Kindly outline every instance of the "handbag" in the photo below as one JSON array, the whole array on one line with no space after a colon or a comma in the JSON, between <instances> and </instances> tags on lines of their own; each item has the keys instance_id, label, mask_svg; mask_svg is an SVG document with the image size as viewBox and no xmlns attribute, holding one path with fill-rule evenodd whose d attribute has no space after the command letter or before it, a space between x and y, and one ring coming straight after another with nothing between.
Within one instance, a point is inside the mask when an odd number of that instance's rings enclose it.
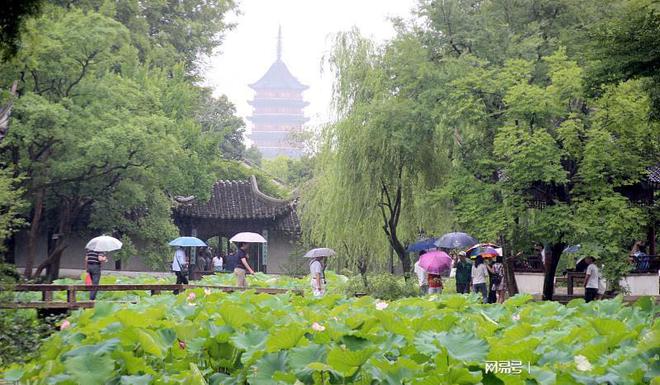
<instances>
[{"instance_id":1,"label":"handbag","mask_svg":"<svg viewBox=\"0 0 660 385\"><path fill-rule=\"evenodd\" d=\"M88 273L88 271L85 275L85 277L84 281L86 286L91 286L93 282L92 281L91 274Z\"/></svg>"}]
</instances>

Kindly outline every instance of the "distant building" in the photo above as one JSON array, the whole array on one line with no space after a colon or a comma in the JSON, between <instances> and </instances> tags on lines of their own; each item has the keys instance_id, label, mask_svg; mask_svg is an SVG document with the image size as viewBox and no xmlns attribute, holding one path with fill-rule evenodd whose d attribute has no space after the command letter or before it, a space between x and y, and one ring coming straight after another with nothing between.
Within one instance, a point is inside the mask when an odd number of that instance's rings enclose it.
<instances>
[{"instance_id":1,"label":"distant building","mask_svg":"<svg viewBox=\"0 0 660 385\"><path fill-rule=\"evenodd\" d=\"M290 134L301 131L303 124L309 119L304 116L303 108L309 104L303 100L302 92L309 87L303 84L290 73L286 65L281 59L281 27L278 34L277 55L276 60L258 81L249 85L256 93L254 99L248 102L254 107L253 115L248 118L253 124L251 139L265 158L272 158L281 155L297 158L302 155L301 144L296 142Z\"/></svg>"}]
</instances>

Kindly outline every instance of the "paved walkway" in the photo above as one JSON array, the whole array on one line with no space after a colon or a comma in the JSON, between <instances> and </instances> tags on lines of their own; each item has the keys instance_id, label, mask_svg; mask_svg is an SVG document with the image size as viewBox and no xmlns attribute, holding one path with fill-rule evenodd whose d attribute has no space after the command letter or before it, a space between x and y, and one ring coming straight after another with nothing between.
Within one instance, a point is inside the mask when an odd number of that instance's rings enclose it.
<instances>
[{"instance_id":1,"label":"paved walkway","mask_svg":"<svg viewBox=\"0 0 660 385\"><path fill-rule=\"evenodd\" d=\"M129 277L134 277L148 275L156 277L172 277L174 276L172 272L152 272L134 271L114 270L110 270L102 269L102 275L113 275ZM81 269L75 269L61 268L59 271L60 278L80 278L84 271ZM24 269L19 267L15 269L21 274L23 273Z\"/></svg>"}]
</instances>

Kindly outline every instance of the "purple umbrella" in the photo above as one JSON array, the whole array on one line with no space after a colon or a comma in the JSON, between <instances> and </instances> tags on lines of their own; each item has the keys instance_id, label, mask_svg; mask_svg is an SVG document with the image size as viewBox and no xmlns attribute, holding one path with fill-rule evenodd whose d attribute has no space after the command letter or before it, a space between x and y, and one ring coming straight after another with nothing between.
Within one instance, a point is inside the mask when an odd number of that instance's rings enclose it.
<instances>
[{"instance_id":1,"label":"purple umbrella","mask_svg":"<svg viewBox=\"0 0 660 385\"><path fill-rule=\"evenodd\" d=\"M431 274L440 274L445 271L451 269L452 261L451 257L442 251L432 251L424 254L420 257L419 264L426 271Z\"/></svg>"}]
</instances>

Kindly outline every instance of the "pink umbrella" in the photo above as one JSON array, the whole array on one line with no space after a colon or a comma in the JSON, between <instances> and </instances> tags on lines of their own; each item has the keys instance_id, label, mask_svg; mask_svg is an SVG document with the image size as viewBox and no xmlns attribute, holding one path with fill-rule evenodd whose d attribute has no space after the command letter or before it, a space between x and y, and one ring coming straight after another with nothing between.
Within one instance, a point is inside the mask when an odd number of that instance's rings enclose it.
<instances>
[{"instance_id":1,"label":"pink umbrella","mask_svg":"<svg viewBox=\"0 0 660 385\"><path fill-rule=\"evenodd\" d=\"M445 271L450 269L452 264L452 260L449 255L442 251L432 251L424 254L420 257L419 264L426 271L431 274L439 274Z\"/></svg>"}]
</instances>

